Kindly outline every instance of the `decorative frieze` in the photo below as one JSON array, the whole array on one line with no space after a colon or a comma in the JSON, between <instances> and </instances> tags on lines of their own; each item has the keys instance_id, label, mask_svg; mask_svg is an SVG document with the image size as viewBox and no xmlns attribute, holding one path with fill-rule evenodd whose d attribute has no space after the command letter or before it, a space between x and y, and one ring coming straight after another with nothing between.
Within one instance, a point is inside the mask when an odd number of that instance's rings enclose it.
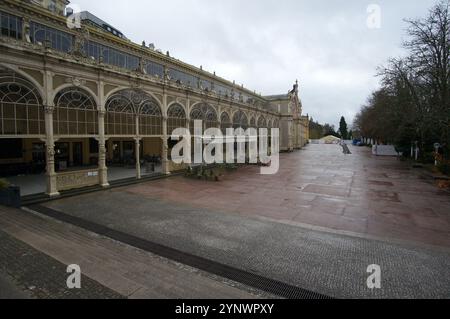
<instances>
[{"instance_id":1,"label":"decorative frieze","mask_svg":"<svg viewBox=\"0 0 450 319\"><path fill-rule=\"evenodd\" d=\"M85 86L86 84L86 80L84 80L78 77L70 77L66 78L66 83L69 83L76 87Z\"/></svg>"}]
</instances>

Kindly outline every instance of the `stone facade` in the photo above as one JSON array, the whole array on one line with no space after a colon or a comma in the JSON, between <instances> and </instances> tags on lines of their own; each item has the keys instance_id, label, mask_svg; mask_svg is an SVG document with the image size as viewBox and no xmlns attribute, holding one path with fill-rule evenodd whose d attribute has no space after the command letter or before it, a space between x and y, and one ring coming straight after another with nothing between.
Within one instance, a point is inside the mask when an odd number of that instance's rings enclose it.
<instances>
[{"instance_id":1,"label":"stone facade","mask_svg":"<svg viewBox=\"0 0 450 319\"><path fill-rule=\"evenodd\" d=\"M292 151L296 149L300 149L308 143L309 139L309 116L302 116L302 104L299 95L299 87L297 80L292 90L285 95L277 95L265 97L274 108L278 111L280 118L280 151Z\"/></svg>"},{"instance_id":2,"label":"stone facade","mask_svg":"<svg viewBox=\"0 0 450 319\"><path fill-rule=\"evenodd\" d=\"M170 173L168 137L174 123L182 123L188 128L200 111L205 110L203 117L207 127L227 128L239 125L250 126L253 122L267 128L280 128L280 144L282 152L302 148L307 142L308 118L301 115L302 107L298 94L298 84L286 95L264 97L215 75L194 67L155 50L142 44L138 45L86 23L75 29L68 28L60 7L66 5L67 1L56 1L58 11L49 11L47 2L5 0L0 3L0 19L7 19L15 23L11 30L3 30L0 39L0 95L1 108L15 113L14 118L3 116L0 129L0 139L23 139L25 144L39 142L45 143L45 157L47 180L47 193L52 196L57 195L59 190L68 188L67 182L58 189L63 180L81 181L79 186L95 183L108 187L107 161L112 161L119 146L121 156L134 146L136 177L141 178L140 159L145 156L156 155L161 158L163 173ZM96 175L80 178L84 174L70 174L61 178L55 170L55 156L61 155L54 149L57 142L71 143L66 161L80 165L97 164ZM27 152L22 158L0 158L0 164L15 161L29 161L31 155ZM75 146L84 150L82 158L76 158L74 151ZM88 145L93 139L98 144L90 152ZM14 90L21 90L21 95L11 100ZM26 96L30 101L21 101ZM233 121L239 117L239 124Z\"/></svg>"}]
</instances>

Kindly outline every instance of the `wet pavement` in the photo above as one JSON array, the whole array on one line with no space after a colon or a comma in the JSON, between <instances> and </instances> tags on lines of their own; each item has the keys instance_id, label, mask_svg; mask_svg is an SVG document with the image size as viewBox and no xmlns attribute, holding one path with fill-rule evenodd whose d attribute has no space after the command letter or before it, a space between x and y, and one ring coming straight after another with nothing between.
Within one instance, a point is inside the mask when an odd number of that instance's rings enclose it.
<instances>
[{"instance_id":1,"label":"wet pavement","mask_svg":"<svg viewBox=\"0 0 450 319\"><path fill-rule=\"evenodd\" d=\"M310 145L304 150L289 154L282 154L279 174L266 176L259 175L258 167L247 167L226 175L221 183L208 183L178 177L132 187L125 191L148 197L220 211L240 214L246 216L260 216L282 221L290 221L385 238L390 238L450 247L450 194L439 189L428 179L424 178L422 170L415 170L393 157L374 157L368 148L351 147L352 155L344 155L340 146L334 145Z\"/></svg>"},{"instance_id":2,"label":"wet pavement","mask_svg":"<svg viewBox=\"0 0 450 319\"><path fill-rule=\"evenodd\" d=\"M282 155L280 173L272 176L260 176L258 167L246 167L227 174L221 182L206 182L179 177L50 202L45 206L164 245L317 292L336 297L363 297L450 298L450 278L444 275L450 268L450 196L436 188L430 181L422 177L421 173L392 158L375 158L370 155L370 150L363 148L351 148L353 155L343 155L341 147L333 145L310 145L305 150ZM382 290L367 289L367 267L372 264L380 265L382 270Z\"/></svg>"}]
</instances>

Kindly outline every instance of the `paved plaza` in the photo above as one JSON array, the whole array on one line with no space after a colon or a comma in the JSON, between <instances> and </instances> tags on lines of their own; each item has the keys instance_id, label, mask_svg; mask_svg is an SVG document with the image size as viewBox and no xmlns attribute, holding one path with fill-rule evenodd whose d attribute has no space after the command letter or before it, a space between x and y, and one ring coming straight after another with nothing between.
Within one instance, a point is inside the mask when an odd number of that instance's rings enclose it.
<instances>
[{"instance_id":1,"label":"paved plaza","mask_svg":"<svg viewBox=\"0 0 450 319\"><path fill-rule=\"evenodd\" d=\"M221 182L206 182L181 176L44 203L47 208L120 232L199 257L328 296L342 298L450 298L450 278L445 275L450 267L450 195L435 186L422 170L416 170L394 158L372 157L369 149L352 147L352 155L344 155L338 145L311 145L300 151L282 155L279 174L271 176L260 176L258 167L248 166L226 173ZM22 240L63 263L80 263L90 278L125 297L214 297L250 298L267 297L264 293L207 273L199 272L168 260L164 262L152 255L102 237L93 237L81 229L27 212L3 212L0 229ZM383 289L373 290L367 289L367 267L373 264L381 265Z\"/></svg>"},{"instance_id":2,"label":"paved plaza","mask_svg":"<svg viewBox=\"0 0 450 319\"><path fill-rule=\"evenodd\" d=\"M346 231L366 236L372 236L384 239L394 239L450 247L450 194L437 188L433 181L425 176L425 171L412 169L409 165L391 157L374 157L368 148L351 147L352 155L344 155L340 146L334 145L309 145L306 149L293 153L281 155L280 171L277 175L260 176L258 167L247 167L226 175L221 183L209 183L177 177L139 185L125 189L126 192L148 198L226 213L233 213L248 217L263 217L280 222L318 226L340 231Z\"/></svg>"},{"instance_id":3,"label":"paved plaza","mask_svg":"<svg viewBox=\"0 0 450 319\"><path fill-rule=\"evenodd\" d=\"M435 187L431 181L422 177L423 172L412 170L405 164L391 158L374 158L368 149L352 148L353 155L344 156L340 147L335 145L310 145L303 151L282 155L280 173L273 176L261 176L257 167L247 167L226 175L223 181L215 183L177 177L104 192L51 202L45 205L53 209L192 254L317 292L335 297L449 297L450 279L443 275L450 267L450 227L450 197ZM383 269L383 289L375 291L367 290L367 266L378 263Z\"/></svg>"}]
</instances>

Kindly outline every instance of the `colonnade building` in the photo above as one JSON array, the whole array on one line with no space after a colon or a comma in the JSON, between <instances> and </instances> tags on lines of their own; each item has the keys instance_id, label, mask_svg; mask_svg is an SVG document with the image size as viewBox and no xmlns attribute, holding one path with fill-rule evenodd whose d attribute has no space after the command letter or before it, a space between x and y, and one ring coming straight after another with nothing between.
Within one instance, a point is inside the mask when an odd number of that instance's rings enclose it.
<instances>
[{"instance_id":1,"label":"colonnade building","mask_svg":"<svg viewBox=\"0 0 450 319\"><path fill-rule=\"evenodd\" d=\"M80 23L68 24L65 0L1 0L0 8L0 175L13 180L27 177L36 184L43 183L43 192L56 197L60 191L93 185L108 186L110 179L126 177L130 173L138 179L157 170L166 175L179 168L170 161L170 149L173 145L169 138L174 128L185 127L192 130L194 120L202 120L205 128L218 127L225 132L226 128L280 128L280 151L290 151L301 148L308 142L308 116L302 116L302 105L298 95L298 83L286 95L264 96L198 68L178 60L150 46L132 43L122 32L87 11L80 14Z\"/></svg>"}]
</instances>

